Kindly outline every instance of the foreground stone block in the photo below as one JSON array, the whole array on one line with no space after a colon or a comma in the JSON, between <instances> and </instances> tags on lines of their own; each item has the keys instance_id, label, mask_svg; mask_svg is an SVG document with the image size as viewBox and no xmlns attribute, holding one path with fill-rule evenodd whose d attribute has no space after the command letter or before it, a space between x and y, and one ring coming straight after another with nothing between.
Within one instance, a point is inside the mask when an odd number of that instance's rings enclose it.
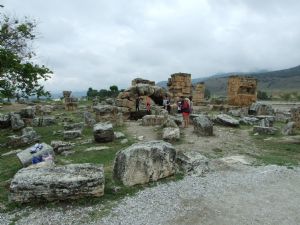
<instances>
[{"instance_id":1,"label":"foreground stone block","mask_svg":"<svg viewBox=\"0 0 300 225\"><path fill-rule=\"evenodd\" d=\"M177 128L171 127L167 127L163 129L163 139L167 141L175 141L180 139L180 131L178 127Z\"/></svg>"},{"instance_id":2,"label":"foreground stone block","mask_svg":"<svg viewBox=\"0 0 300 225\"><path fill-rule=\"evenodd\" d=\"M82 133L82 131L80 130L67 130L69 131L64 131L63 136L64 134L64 139L67 140L75 139L76 138L81 137Z\"/></svg>"},{"instance_id":3,"label":"foreground stone block","mask_svg":"<svg viewBox=\"0 0 300 225\"><path fill-rule=\"evenodd\" d=\"M182 152L181 151L177 153L176 160L177 164L186 174L191 175L195 175L200 176L209 171L209 162L208 158L207 158L198 152L194 151L184 152Z\"/></svg>"},{"instance_id":4,"label":"foreground stone block","mask_svg":"<svg viewBox=\"0 0 300 225\"><path fill-rule=\"evenodd\" d=\"M249 114L252 115L258 116L261 115L274 115L274 110L271 105L263 103L257 102L255 103L254 103L250 106L249 110Z\"/></svg>"},{"instance_id":5,"label":"foreground stone block","mask_svg":"<svg viewBox=\"0 0 300 225\"><path fill-rule=\"evenodd\" d=\"M35 127L41 127L48 126L52 125L56 123L55 117L53 116L43 116L41 117L35 117L32 121L32 125Z\"/></svg>"},{"instance_id":6,"label":"foreground stone block","mask_svg":"<svg viewBox=\"0 0 300 225\"><path fill-rule=\"evenodd\" d=\"M11 118L10 114L1 114L0 112L0 129L9 128L11 125Z\"/></svg>"},{"instance_id":7,"label":"foreground stone block","mask_svg":"<svg viewBox=\"0 0 300 225\"><path fill-rule=\"evenodd\" d=\"M277 131L277 129L273 127L266 127L258 126L254 126L253 128L253 132L256 133L261 134L274 135Z\"/></svg>"},{"instance_id":8,"label":"foreground stone block","mask_svg":"<svg viewBox=\"0 0 300 225\"><path fill-rule=\"evenodd\" d=\"M14 147L18 147L30 144L37 142L40 138L40 137L32 127L26 127L22 129L22 135L20 136L15 135L9 136L8 146Z\"/></svg>"},{"instance_id":9,"label":"foreground stone block","mask_svg":"<svg viewBox=\"0 0 300 225\"><path fill-rule=\"evenodd\" d=\"M72 144L70 142L56 141L51 141L51 146L52 146L55 153L59 154L65 151L70 151L72 148Z\"/></svg>"},{"instance_id":10,"label":"foreground stone block","mask_svg":"<svg viewBox=\"0 0 300 225\"><path fill-rule=\"evenodd\" d=\"M148 126L163 125L167 119L165 116L161 115L147 115L142 118L142 125L144 126Z\"/></svg>"},{"instance_id":11,"label":"foreground stone block","mask_svg":"<svg viewBox=\"0 0 300 225\"><path fill-rule=\"evenodd\" d=\"M173 175L175 172L175 162L176 152L173 146L169 143L162 141L148 141L150 142L138 143L131 146L126 149L119 151L115 159L114 168L114 178L121 180L124 185L128 186L132 186L138 184L143 184Z\"/></svg>"},{"instance_id":12,"label":"foreground stone block","mask_svg":"<svg viewBox=\"0 0 300 225\"><path fill-rule=\"evenodd\" d=\"M193 119L194 131L197 134L201 136L213 136L213 123L207 116L203 115L199 115Z\"/></svg>"},{"instance_id":13,"label":"foreground stone block","mask_svg":"<svg viewBox=\"0 0 300 225\"><path fill-rule=\"evenodd\" d=\"M114 134L113 127L111 123L98 123L94 126L93 130L94 136L95 141L101 143L110 142L114 140Z\"/></svg>"},{"instance_id":14,"label":"foreground stone block","mask_svg":"<svg viewBox=\"0 0 300 225\"><path fill-rule=\"evenodd\" d=\"M19 130L25 126L25 124L24 122L21 118L20 114L12 113L11 116L11 126L13 130Z\"/></svg>"},{"instance_id":15,"label":"foreground stone block","mask_svg":"<svg viewBox=\"0 0 300 225\"><path fill-rule=\"evenodd\" d=\"M41 143L42 147L43 145L42 149L39 149L35 152L37 153L31 153L32 149L33 149L34 145L24 150L17 154L17 156L24 167L25 167L32 164L32 158L35 157L40 157L44 155L49 155L50 153L53 157L55 155L53 151L53 148L49 145L45 143Z\"/></svg>"},{"instance_id":16,"label":"foreground stone block","mask_svg":"<svg viewBox=\"0 0 300 225\"><path fill-rule=\"evenodd\" d=\"M239 121L228 115L224 114L221 114L217 116L215 121L220 124L225 126L238 127L239 125Z\"/></svg>"},{"instance_id":17,"label":"foreground stone block","mask_svg":"<svg viewBox=\"0 0 300 225\"><path fill-rule=\"evenodd\" d=\"M87 163L85 164L71 164L64 166L33 167L24 168L18 171L11 182L10 187L10 200L14 202L25 203L35 201L48 201L72 199L76 199L84 197L101 197L104 193L104 171L102 165L94 165Z\"/></svg>"}]
</instances>

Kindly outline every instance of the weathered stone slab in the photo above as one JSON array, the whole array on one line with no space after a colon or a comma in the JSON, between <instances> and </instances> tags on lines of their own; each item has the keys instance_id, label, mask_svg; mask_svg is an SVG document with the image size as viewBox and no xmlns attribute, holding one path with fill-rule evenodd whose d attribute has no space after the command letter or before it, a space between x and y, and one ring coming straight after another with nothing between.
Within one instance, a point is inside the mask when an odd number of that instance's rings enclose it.
<instances>
[{"instance_id":1,"label":"weathered stone slab","mask_svg":"<svg viewBox=\"0 0 300 225\"><path fill-rule=\"evenodd\" d=\"M11 118L10 114L1 114L0 112L0 129L8 128L11 127Z\"/></svg>"},{"instance_id":2,"label":"weathered stone slab","mask_svg":"<svg viewBox=\"0 0 300 225\"><path fill-rule=\"evenodd\" d=\"M96 121L93 117L93 116L90 112L86 111L83 113L84 120L86 125L90 127L92 127L96 122Z\"/></svg>"},{"instance_id":3,"label":"weathered stone slab","mask_svg":"<svg viewBox=\"0 0 300 225\"><path fill-rule=\"evenodd\" d=\"M65 131L72 130L82 130L84 127L84 123L80 122L81 123L66 124L64 125L64 129Z\"/></svg>"},{"instance_id":4,"label":"weathered stone slab","mask_svg":"<svg viewBox=\"0 0 300 225\"><path fill-rule=\"evenodd\" d=\"M64 131L63 134L65 140L69 140L74 139L80 137L81 137L82 133L82 131L80 130L66 130L68 131Z\"/></svg>"},{"instance_id":5,"label":"weathered stone slab","mask_svg":"<svg viewBox=\"0 0 300 225\"><path fill-rule=\"evenodd\" d=\"M253 128L253 132L256 133L261 134L274 135L277 131L277 129L273 127L268 127L254 126Z\"/></svg>"},{"instance_id":6,"label":"weathered stone slab","mask_svg":"<svg viewBox=\"0 0 300 225\"><path fill-rule=\"evenodd\" d=\"M257 102L256 103L252 103L252 104L249 109L249 114L252 115L257 115L255 116L264 115L274 115L274 110L271 105L263 103Z\"/></svg>"},{"instance_id":7,"label":"weathered stone slab","mask_svg":"<svg viewBox=\"0 0 300 225\"><path fill-rule=\"evenodd\" d=\"M20 110L20 114L22 118L34 118L35 116L35 107L29 106Z\"/></svg>"},{"instance_id":8,"label":"weathered stone slab","mask_svg":"<svg viewBox=\"0 0 300 225\"><path fill-rule=\"evenodd\" d=\"M44 155L49 155L50 153L53 157L54 155L53 148L49 145L45 143L41 143L42 148L40 149L35 148L35 146L36 145L30 146L32 147L27 148L19 153L18 152L17 156L24 167L25 167L32 164L32 161L33 157L40 157ZM34 153L30 153L35 149L36 149L36 152Z\"/></svg>"},{"instance_id":9,"label":"weathered stone slab","mask_svg":"<svg viewBox=\"0 0 300 225\"><path fill-rule=\"evenodd\" d=\"M21 118L20 114L14 113L12 113L11 116L11 126L13 130L19 130L25 126L25 124L23 120Z\"/></svg>"},{"instance_id":10,"label":"weathered stone slab","mask_svg":"<svg viewBox=\"0 0 300 225\"><path fill-rule=\"evenodd\" d=\"M207 116L198 114L199 115L192 120L193 122L194 127L194 131L197 135L204 136L213 136L213 123Z\"/></svg>"},{"instance_id":11,"label":"weathered stone slab","mask_svg":"<svg viewBox=\"0 0 300 225\"><path fill-rule=\"evenodd\" d=\"M283 135L293 135L297 132L295 131L296 129L296 123L294 122L288 122L282 129L282 131L281 131Z\"/></svg>"},{"instance_id":12,"label":"weathered stone slab","mask_svg":"<svg viewBox=\"0 0 300 225\"><path fill-rule=\"evenodd\" d=\"M191 175L198 175L200 176L209 171L209 162L208 158L207 158L198 152L194 151L182 152L181 151L177 153L176 158L176 162L181 169L183 169L186 174Z\"/></svg>"},{"instance_id":13,"label":"weathered stone slab","mask_svg":"<svg viewBox=\"0 0 300 225\"><path fill-rule=\"evenodd\" d=\"M27 127L22 129L22 135L20 136L14 135L7 137L9 138L8 145L12 147L18 147L26 145L31 144L39 140L40 138L40 137L32 127Z\"/></svg>"},{"instance_id":14,"label":"weathered stone slab","mask_svg":"<svg viewBox=\"0 0 300 225\"><path fill-rule=\"evenodd\" d=\"M124 185L128 186L132 186L136 184L142 184L147 183L151 181L156 181L159 179L167 177L175 173L175 162L176 152L173 146L169 143L162 141L150 141L148 142L138 143L118 152L115 160L114 167L114 178L121 180Z\"/></svg>"},{"instance_id":15,"label":"weathered stone slab","mask_svg":"<svg viewBox=\"0 0 300 225\"><path fill-rule=\"evenodd\" d=\"M242 117L239 121L240 124L249 125L255 125L259 124L259 119L254 117Z\"/></svg>"},{"instance_id":16,"label":"weathered stone slab","mask_svg":"<svg viewBox=\"0 0 300 225\"><path fill-rule=\"evenodd\" d=\"M142 118L142 125L144 126L148 126L163 125L167 119L165 116L161 115L147 115Z\"/></svg>"},{"instance_id":17,"label":"weathered stone slab","mask_svg":"<svg viewBox=\"0 0 300 225\"><path fill-rule=\"evenodd\" d=\"M55 117L53 116L44 116L40 117L35 117L32 121L32 126L39 127L43 127L52 125L56 123Z\"/></svg>"},{"instance_id":18,"label":"weathered stone slab","mask_svg":"<svg viewBox=\"0 0 300 225\"><path fill-rule=\"evenodd\" d=\"M48 201L72 199L76 199L86 197L101 197L104 193L104 171L102 165L94 165L86 163L87 164L71 164L64 166L34 167L23 168L16 173L10 185L10 200L14 202L24 203L36 201Z\"/></svg>"},{"instance_id":19,"label":"weathered stone slab","mask_svg":"<svg viewBox=\"0 0 300 225\"><path fill-rule=\"evenodd\" d=\"M62 153L62 152L71 150L72 148L72 144L70 142L58 141L51 141L51 146L52 146L55 153L58 154Z\"/></svg>"},{"instance_id":20,"label":"weathered stone slab","mask_svg":"<svg viewBox=\"0 0 300 225\"><path fill-rule=\"evenodd\" d=\"M220 124L225 126L238 127L239 125L239 121L228 115L224 114L220 114L216 117L215 122L216 122Z\"/></svg>"},{"instance_id":21,"label":"weathered stone slab","mask_svg":"<svg viewBox=\"0 0 300 225\"><path fill-rule=\"evenodd\" d=\"M178 127L167 127L163 129L163 139L167 141L175 141L180 139L180 131Z\"/></svg>"},{"instance_id":22,"label":"weathered stone slab","mask_svg":"<svg viewBox=\"0 0 300 225\"><path fill-rule=\"evenodd\" d=\"M114 140L114 134L113 127L111 123L98 123L96 124L95 124L93 129L94 137L95 141L101 143L110 142Z\"/></svg>"}]
</instances>

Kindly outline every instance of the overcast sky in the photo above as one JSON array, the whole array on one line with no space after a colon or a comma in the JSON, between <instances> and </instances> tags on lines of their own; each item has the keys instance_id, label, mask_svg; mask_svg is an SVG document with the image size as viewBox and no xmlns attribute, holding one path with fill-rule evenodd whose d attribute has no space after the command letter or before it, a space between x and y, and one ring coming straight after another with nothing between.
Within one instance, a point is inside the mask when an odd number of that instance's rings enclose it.
<instances>
[{"instance_id":1,"label":"overcast sky","mask_svg":"<svg viewBox=\"0 0 300 225\"><path fill-rule=\"evenodd\" d=\"M140 77L156 81L167 80L171 73L180 72L192 73L192 78L203 77L217 73L238 71L246 72L264 69L272 70L292 67L300 64L300 0L165 0L53 0L49 1L39 0L0 0L5 7L0 10L19 17L26 15L38 21L39 39L35 41L34 47L37 53L37 60L54 71L53 78L45 83L46 88L51 91L70 90L87 90L89 86L98 89L107 88L114 84L122 88L130 86L131 80Z\"/></svg>"}]
</instances>

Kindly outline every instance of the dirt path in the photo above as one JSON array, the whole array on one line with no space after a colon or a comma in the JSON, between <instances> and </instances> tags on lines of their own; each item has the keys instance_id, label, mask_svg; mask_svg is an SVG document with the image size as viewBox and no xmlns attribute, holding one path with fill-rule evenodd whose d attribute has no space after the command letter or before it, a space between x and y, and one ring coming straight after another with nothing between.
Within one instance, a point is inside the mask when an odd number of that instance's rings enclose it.
<instances>
[{"instance_id":1,"label":"dirt path","mask_svg":"<svg viewBox=\"0 0 300 225\"><path fill-rule=\"evenodd\" d=\"M182 140L178 143L174 143L177 150L186 151L198 151L207 156L214 158L250 153L255 154L258 150L251 138L249 134L249 130L244 130L236 128L231 128L219 126L214 126L214 136L210 137L205 137L197 136L193 131L193 126L190 124L189 128L181 129ZM144 141L153 140L158 140L162 138L156 132L160 129L152 126L141 126L138 122L132 121L126 122L126 125L128 134L135 137L142 136L144 137Z\"/></svg>"}]
</instances>

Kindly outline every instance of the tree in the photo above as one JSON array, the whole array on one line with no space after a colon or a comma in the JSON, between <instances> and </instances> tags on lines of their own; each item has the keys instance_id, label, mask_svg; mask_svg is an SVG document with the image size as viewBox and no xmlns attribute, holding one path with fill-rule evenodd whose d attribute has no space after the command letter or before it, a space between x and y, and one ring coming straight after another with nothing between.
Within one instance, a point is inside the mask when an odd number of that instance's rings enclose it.
<instances>
[{"instance_id":1,"label":"tree","mask_svg":"<svg viewBox=\"0 0 300 225\"><path fill-rule=\"evenodd\" d=\"M8 99L17 96L22 97L26 97L34 95L38 97L43 96L50 96L49 92L45 91L43 86L38 82L41 80L47 80L52 72L52 71L47 68L43 65L41 66L34 63L33 58L35 54L32 49L32 43L36 38L35 30L36 28L36 22L25 18L22 20L11 18L3 14L0 14L0 95Z\"/></svg>"},{"instance_id":2,"label":"tree","mask_svg":"<svg viewBox=\"0 0 300 225\"><path fill-rule=\"evenodd\" d=\"M87 92L87 95L88 99L92 99L98 95L98 91L93 89L90 87Z\"/></svg>"}]
</instances>

